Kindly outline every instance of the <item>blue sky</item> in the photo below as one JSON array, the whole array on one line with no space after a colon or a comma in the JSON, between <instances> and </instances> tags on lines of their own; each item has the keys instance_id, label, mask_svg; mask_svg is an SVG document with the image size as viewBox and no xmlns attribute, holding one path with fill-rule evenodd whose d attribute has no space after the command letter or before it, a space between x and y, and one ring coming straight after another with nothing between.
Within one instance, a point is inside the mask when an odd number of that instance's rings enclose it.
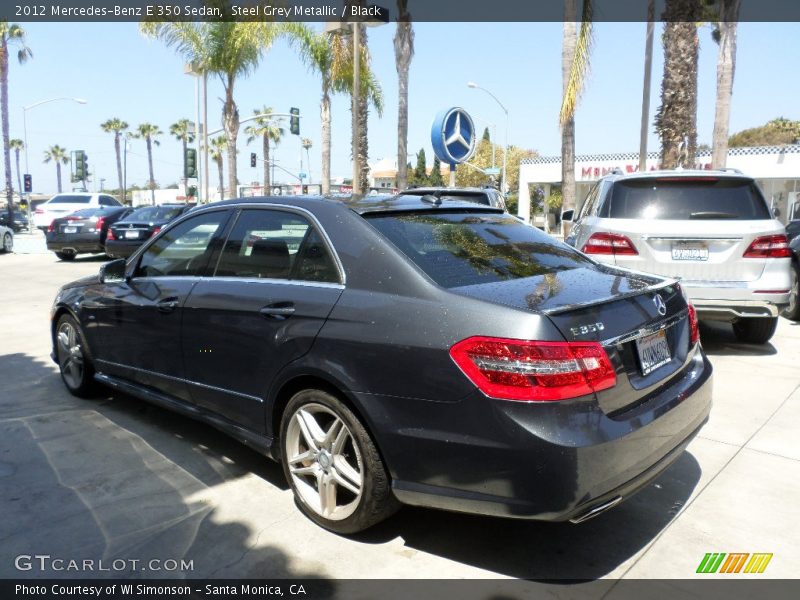
<instances>
[{"instance_id":1,"label":"blue sky","mask_svg":"<svg viewBox=\"0 0 800 600\"><path fill-rule=\"evenodd\" d=\"M194 118L194 79L183 74L182 60L159 42L143 39L134 23L30 23L24 24L35 58L24 66L12 63L10 78L11 137L23 138L22 107L57 95L87 98L87 105L58 101L27 111L30 166L36 192L55 192L55 167L41 163L44 149L53 144L88 152L90 165L110 188L117 186L112 135L101 132L100 122L118 116L133 126L144 121L157 123L165 132L178 118ZM503 114L488 94L465 87L470 79L491 90L508 107L511 117L510 143L556 156L561 145L557 123L560 93L561 23L415 23L416 52L410 69L409 154L423 148L431 161L430 124L437 110L458 104L470 111L481 129L488 121L495 122L501 144L505 125ZM579 154L638 150L645 23L597 23L590 76L576 116L576 147ZM799 119L800 80L796 77L796 57L800 55L800 26L796 23L744 23L739 26L738 58L731 117L731 132L761 124L778 116ZM237 84L236 99L243 117L264 104L281 113L296 105L303 112L302 136L312 138L311 176L319 179L319 78L305 67L285 42L277 43L254 74ZM368 30L373 67L383 86L386 103L383 118L370 118L370 160L396 155L397 86L392 44L393 24ZM699 142L710 142L713 124L717 49L706 27L700 32L701 48L698 111ZM333 101L333 176L350 176L349 100L341 95ZM182 170L179 143L165 133L154 152L156 180L163 186L178 181ZM128 182L141 185L148 179L144 143L134 140L128 159ZM300 139L287 135L276 153L281 165L292 171L299 171ZM662 65L661 24L656 30L650 113L658 107ZM244 135L240 135L239 180L244 183L260 179L260 169L249 167L249 152L260 152L260 144L247 149ZM222 85L213 79L209 89L209 127L220 124ZM651 131L648 148L657 150L657 139Z\"/></svg>"}]
</instances>

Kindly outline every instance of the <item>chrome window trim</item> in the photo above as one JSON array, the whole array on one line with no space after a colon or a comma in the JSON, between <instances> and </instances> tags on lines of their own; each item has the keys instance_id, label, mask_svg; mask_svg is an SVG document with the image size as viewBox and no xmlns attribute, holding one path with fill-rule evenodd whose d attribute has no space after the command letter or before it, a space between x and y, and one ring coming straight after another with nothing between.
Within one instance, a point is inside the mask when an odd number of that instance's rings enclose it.
<instances>
[{"instance_id":1,"label":"chrome window trim","mask_svg":"<svg viewBox=\"0 0 800 600\"><path fill-rule=\"evenodd\" d=\"M263 399L258 397L233 391L218 387L168 375L149 370L99 359L95 359L96 363L101 363L124 369L128 369L183 383L196 386L237 396L263 403ZM127 382L130 384L139 387L135 382ZM103 375L102 371L98 371L97 375Z\"/></svg>"},{"instance_id":2,"label":"chrome window trim","mask_svg":"<svg viewBox=\"0 0 800 600\"><path fill-rule=\"evenodd\" d=\"M346 288L343 284L330 282L318 282L305 280L291 279L269 278L240 277L232 276L204 276L199 278L205 281L219 281L235 283L263 283L288 285L297 285L307 287L316 287L342 290Z\"/></svg>"}]
</instances>

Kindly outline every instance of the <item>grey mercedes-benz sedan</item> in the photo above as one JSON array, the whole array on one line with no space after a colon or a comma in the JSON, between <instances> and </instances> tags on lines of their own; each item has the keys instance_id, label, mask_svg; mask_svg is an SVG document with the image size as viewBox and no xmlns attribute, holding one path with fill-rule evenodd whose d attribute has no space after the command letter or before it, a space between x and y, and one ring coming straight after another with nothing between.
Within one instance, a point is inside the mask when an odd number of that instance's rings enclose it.
<instances>
[{"instance_id":1,"label":"grey mercedes-benz sedan","mask_svg":"<svg viewBox=\"0 0 800 600\"><path fill-rule=\"evenodd\" d=\"M509 517L580 522L611 508L650 481L678 457L709 416L712 370L700 344L695 312L677 281L603 265L496 208L433 195L350 200L292 197L231 200L200 207L172 222L128 259L106 263L97 275L63 286L52 307L52 352L69 392L85 397L98 382L211 424L281 463L300 509L318 524L341 533L353 533L379 522L403 504Z\"/></svg>"}]
</instances>

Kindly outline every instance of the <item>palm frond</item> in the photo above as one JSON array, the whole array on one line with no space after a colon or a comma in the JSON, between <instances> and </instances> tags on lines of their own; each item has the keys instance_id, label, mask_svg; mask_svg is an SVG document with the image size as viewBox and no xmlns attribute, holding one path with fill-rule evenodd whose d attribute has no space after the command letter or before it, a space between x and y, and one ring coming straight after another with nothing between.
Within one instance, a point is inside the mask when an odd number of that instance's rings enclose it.
<instances>
[{"instance_id":1,"label":"palm frond","mask_svg":"<svg viewBox=\"0 0 800 600\"><path fill-rule=\"evenodd\" d=\"M581 95L583 91L586 78L589 70L591 49L593 44L593 24L592 19L593 8L591 0L583 0L583 9L581 25L577 40L566 88L562 100L559 118L561 126L573 118Z\"/></svg>"}]
</instances>

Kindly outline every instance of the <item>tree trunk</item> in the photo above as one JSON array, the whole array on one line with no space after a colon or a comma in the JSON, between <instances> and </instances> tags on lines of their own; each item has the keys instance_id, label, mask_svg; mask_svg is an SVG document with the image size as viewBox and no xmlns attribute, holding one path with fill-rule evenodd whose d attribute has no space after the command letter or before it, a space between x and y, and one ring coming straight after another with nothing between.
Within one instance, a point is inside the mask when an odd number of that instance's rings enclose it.
<instances>
[{"instance_id":1,"label":"tree trunk","mask_svg":"<svg viewBox=\"0 0 800 600\"><path fill-rule=\"evenodd\" d=\"M331 175L331 102L329 91L329 86L323 83L323 92L320 105L321 127L321 191L324 196L330 193Z\"/></svg>"},{"instance_id":2,"label":"tree trunk","mask_svg":"<svg viewBox=\"0 0 800 600\"><path fill-rule=\"evenodd\" d=\"M155 205L155 192L154 194L155 186L153 165L152 154L152 140L150 136L146 136L146 142L148 158L149 174L150 180L149 185L151 192L151 201L152 205Z\"/></svg>"},{"instance_id":3,"label":"tree trunk","mask_svg":"<svg viewBox=\"0 0 800 600\"><path fill-rule=\"evenodd\" d=\"M186 176L186 172L185 167L186 163L187 141L185 135L181 137L182 147L182 163L184 167L182 174L182 180L184 187L184 196L188 196L188 179Z\"/></svg>"},{"instance_id":4,"label":"tree trunk","mask_svg":"<svg viewBox=\"0 0 800 600\"><path fill-rule=\"evenodd\" d=\"M370 169L368 163L369 152L368 147L368 126L369 104L368 98L366 94L362 93L359 97L359 134L358 147L359 157L360 175L359 179L361 192L366 195L369 191L369 173Z\"/></svg>"},{"instance_id":5,"label":"tree trunk","mask_svg":"<svg viewBox=\"0 0 800 600\"><path fill-rule=\"evenodd\" d=\"M61 166L57 159L56 161L57 179L57 185L58 193L62 193L62 185Z\"/></svg>"},{"instance_id":6,"label":"tree trunk","mask_svg":"<svg viewBox=\"0 0 800 600\"><path fill-rule=\"evenodd\" d=\"M712 168L722 168L726 166L732 91L735 71L737 32L737 23L740 4L740 0L721 0L719 30L720 35L718 52L717 75L717 91L715 115L712 143Z\"/></svg>"},{"instance_id":7,"label":"tree trunk","mask_svg":"<svg viewBox=\"0 0 800 600\"><path fill-rule=\"evenodd\" d=\"M220 150L220 154L216 160L218 168L219 182L219 188L220 200L224 199L224 185L223 164L223 160L222 155Z\"/></svg>"},{"instance_id":8,"label":"tree trunk","mask_svg":"<svg viewBox=\"0 0 800 600\"><path fill-rule=\"evenodd\" d=\"M119 184L122 202L124 205L126 201L126 191L123 187L123 174L121 158L120 139L120 133L115 131L114 143Z\"/></svg>"},{"instance_id":9,"label":"tree trunk","mask_svg":"<svg viewBox=\"0 0 800 600\"><path fill-rule=\"evenodd\" d=\"M679 166L690 168L695 167L697 138L696 125L697 99L697 72L699 45L696 24L702 16L695 0L667 0L663 18L666 22L663 36L664 50L664 70L661 92L661 105L656 113L655 125L661 139L661 169L673 169Z\"/></svg>"},{"instance_id":10,"label":"tree trunk","mask_svg":"<svg viewBox=\"0 0 800 600\"><path fill-rule=\"evenodd\" d=\"M223 116L224 126L227 142L227 147L229 170L228 176L229 182L229 193L231 197L235 197L238 183L237 174L237 159L236 148L239 126L239 114L237 106L233 98L233 92L234 80L230 76L225 87L226 97L223 109ZM225 197L221 195L221 200Z\"/></svg>"},{"instance_id":11,"label":"tree trunk","mask_svg":"<svg viewBox=\"0 0 800 600\"><path fill-rule=\"evenodd\" d=\"M0 109L2 112L2 135L4 158L6 196L8 216L8 222L13 223L14 212L13 211L13 187L11 170L10 147L8 100L8 76L9 60L7 39L4 34L0 43Z\"/></svg>"},{"instance_id":12,"label":"tree trunk","mask_svg":"<svg viewBox=\"0 0 800 600\"><path fill-rule=\"evenodd\" d=\"M270 141L269 136L266 132L263 136L263 177L264 195L271 195L271 187L269 167L270 165Z\"/></svg>"},{"instance_id":13,"label":"tree trunk","mask_svg":"<svg viewBox=\"0 0 800 600\"><path fill-rule=\"evenodd\" d=\"M408 88L410 63L413 55L413 47L414 35L408 12L399 15L394 42L396 68L398 75L398 122L397 155L397 185L400 190L407 188L407 149L408 127Z\"/></svg>"},{"instance_id":14,"label":"tree trunk","mask_svg":"<svg viewBox=\"0 0 800 600\"><path fill-rule=\"evenodd\" d=\"M570 118L561 128L562 196L564 209L574 209L576 205L575 160L575 127L574 118ZM577 0L564 0L564 17L562 47L562 95L566 93L569 77L577 42Z\"/></svg>"}]
</instances>

